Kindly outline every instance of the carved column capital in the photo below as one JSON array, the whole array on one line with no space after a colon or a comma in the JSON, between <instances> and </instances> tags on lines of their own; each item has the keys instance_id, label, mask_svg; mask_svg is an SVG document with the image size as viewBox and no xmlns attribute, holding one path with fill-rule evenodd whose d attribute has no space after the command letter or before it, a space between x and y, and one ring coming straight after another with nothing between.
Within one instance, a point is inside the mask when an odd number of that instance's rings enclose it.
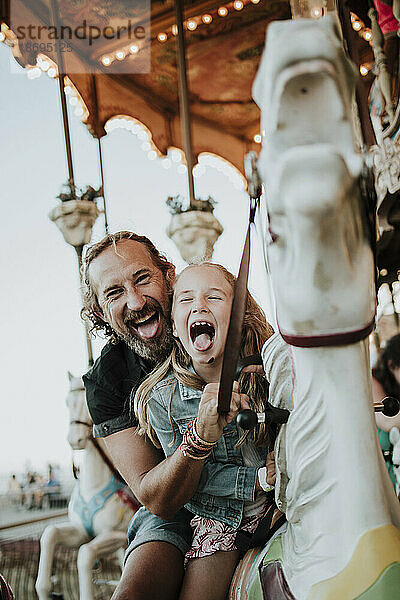
<instances>
[{"instance_id":1,"label":"carved column capital","mask_svg":"<svg viewBox=\"0 0 400 600\"><path fill-rule=\"evenodd\" d=\"M80 247L90 242L92 230L92 228L100 212L95 202L86 200L68 200L57 205L49 214L50 220L54 222L62 233L64 238L67 243L75 247Z\"/></svg>"},{"instance_id":2,"label":"carved column capital","mask_svg":"<svg viewBox=\"0 0 400 600\"><path fill-rule=\"evenodd\" d=\"M205 260L211 260L215 243L223 231L223 227L212 213L199 211L190 210L172 216L171 221L167 229L167 234L174 242L178 248L183 259L189 263Z\"/></svg>"}]
</instances>

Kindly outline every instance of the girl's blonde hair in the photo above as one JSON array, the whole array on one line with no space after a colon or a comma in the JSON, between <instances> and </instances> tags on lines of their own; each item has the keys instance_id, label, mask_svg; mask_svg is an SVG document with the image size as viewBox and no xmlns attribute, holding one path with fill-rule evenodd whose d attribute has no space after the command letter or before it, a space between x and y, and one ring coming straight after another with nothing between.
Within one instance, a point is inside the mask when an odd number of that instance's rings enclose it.
<instances>
[{"instance_id":1,"label":"girl's blonde hair","mask_svg":"<svg viewBox=\"0 0 400 600\"><path fill-rule=\"evenodd\" d=\"M187 353L179 339L175 338L171 355L161 364L155 368L141 384L137 390L133 400L135 413L139 421L138 435L147 434L153 443L159 448L160 446L155 432L149 423L147 406L151 391L171 370L175 376L180 382L188 387L203 391L206 383L200 376L189 370L191 363L191 358ZM264 313L248 291L247 296L239 357L243 358L260 352L265 342L273 333L272 327L266 320ZM267 393L268 385L264 378L258 373L242 373L239 377L239 391L248 395L251 408L259 412L263 411ZM223 265L205 262L198 265L189 265L176 279L175 286L181 274L187 269L202 266L210 266L219 269L234 291L236 279ZM252 439L258 445L268 445L268 434L264 424L260 424L252 432ZM171 415L171 404L176 382L171 389L168 411L173 433L172 445L175 439L175 435ZM240 443L248 436L244 435L239 441Z\"/></svg>"}]
</instances>

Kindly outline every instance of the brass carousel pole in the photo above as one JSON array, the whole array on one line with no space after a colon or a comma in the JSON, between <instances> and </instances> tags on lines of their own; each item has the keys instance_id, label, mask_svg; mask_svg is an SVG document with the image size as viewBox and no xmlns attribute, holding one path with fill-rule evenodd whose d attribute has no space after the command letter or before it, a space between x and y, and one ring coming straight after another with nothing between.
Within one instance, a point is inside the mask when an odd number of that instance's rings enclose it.
<instances>
[{"instance_id":1,"label":"brass carousel pole","mask_svg":"<svg viewBox=\"0 0 400 600\"><path fill-rule=\"evenodd\" d=\"M175 243L178 248L183 259L189 263L201 260L211 260L213 252L214 244L223 231L223 227L213 214L215 204L211 197L206 200L202 200L195 197L193 172L194 162L187 74L185 38L183 23L183 0L175 0L174 4L177 29L177 56L180 118L184 153L186 158L189 189L189 207L184 210L182 200L177 196L168 198L167 202L172 216L171 221L167 229L167 234Z\"/></svg>"},{"instance_id":2,"label":"brass carousel pole","mask_svg":"<svg viewBox=\"0 0 400 600\"><path fill-rule=\"evenodd\" d=\"M60 49L60 45L56 44L57 59L59 71L58 76L59 90L62 110L64 134L69 176L69 183L73 191L75 188L72 156L72 154L69 125L67 107L64 89L65 87L65 71L62 53ZM59 27L59 17L58 13L57 0L51 0L51 12L52 22L55 27Z\"/></svg>"},{"instance_id":3,"label":"brass carousel pole","mask_svg":"<svg viewBox=\"0 0 400 600\"><path fill-rule=\"evenodd\" d=\"M85 206L79 207L75 205L73 210L56 210L61 207L56 207L49 216L53 220L61 230L66 241L74 246L77 256L80 282L82 283L82 276L81 272L83 245L88 242L87 229L83 232L85 236L76 236L76 232L77 228L75 228L75 235L69 236L67 230L72 229L68 220L74 209L78 217L82 217L86 224L93 224L98 214L98 209L92 201L93 207L89 207L89 210L80 210ZM63 125L69 177L68 182L71 194L69 202L77 202L73 168L72 151L67 107L64 88L65 88L65 71L62 53L60 49L60 45L56 44L58 67L58 71L59 91L62 109ZM84 324L85 328L85 337L89 367L93 366L93 351L88 322L85 320ZM57 0L51 0L51 19L54 27L59 28L59 15L58 11Z\"/></svg>"},{"instance_id":4,"label":"brass carousel pole","mask_svg":"<svg viewBox=\"0 0 400 600\"><path fill-rule=\"evenodd\" d=\"M105 232L107 236L109 233L109 228L108 223L106 203L104 183L104 177L103 164L102 151L101 138L99 137L97 138L98 146L99 163L101 178L101 186L103 197L103 204L104 222Z\"/></svg>"},{"instance_id":5,"label":"brass carousel pole","mask_svg":"<svg viewBox=\"0 0 400 600\"><path fill-rule=\"evenodd\" d=\"M101 185L103 201L104 223L106 236L109 232L106 201L103 163L101 137L99 131L96 131L96 135L98 144L98 148L99 164L101 179ZM95 116L95 122L98 126L98 101L96 81L96 76L93 74L92 79L93 96Z\"/></svg>"},{"instance_id":6,"label":"brass carousel pole","mask_svg":"<svg viewBox=\"0 0 400 600\"><path fill-rule=\"evenodd\" d=\"M191 129L190 113L187 76L186 63L186 52L185 37L183 23L183 19L182 0L175 0L174 4L178 35L177 34L178 47L177 58L179 82L179 99L181 122L183 145L186 158L188 178L190 203L190 208L193 208L195 203L193 170L194 164Z\"/></svg>"}]
</instances>

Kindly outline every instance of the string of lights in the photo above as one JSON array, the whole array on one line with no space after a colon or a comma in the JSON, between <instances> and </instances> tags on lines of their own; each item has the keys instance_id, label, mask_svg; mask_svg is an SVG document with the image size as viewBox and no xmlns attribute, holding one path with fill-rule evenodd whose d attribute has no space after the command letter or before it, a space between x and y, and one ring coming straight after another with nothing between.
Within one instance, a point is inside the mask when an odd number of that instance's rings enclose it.
<instances>
[{"instance_id":1,"label":"string of lights","mask_svg":"<svg viewBox=\"0 0 400 600\"><path fill-rule=\"evenodd\" d=\"M212 11L192 17L184 21L184 28L191 33L201 26L207 26L216 19L226 17L230 12L243 10L246 6L259 4L261 0L233 0ZM36 66L27 66L27 75L30 80L39 77L44 71L50 78L56 78L58 74L57 64L45 55L38 54ZM83 100L73 85L70 81L65 87L65 92L69 97L70 104L75 108L74 112L84 123L89 116L89 112ZM115 59L121 61L129 56L133 57L140 52L140 45L136 43L103 56L99 59L105 67L110 66ZM351 13L351 21L353 29L371 45L372 35L371 29L366 27L364 23L355 13ZM155 146L151 147L151 135L148 131L150 138L142 142L142 149L148 152L149 161L158 158L168 162L163 162L164 168L169 168L171 161L168 157L163 159ZM169 28L159 32L154 36L153 41L157 41L162 44L172 37L177 35L177 24L172 24ZM10 46L15 46L15 36L5 23L1 23L0 41ZM359 68L362 76L366 76L373 66L373 62L361 64ZM121 118L117 117L108 123L111 128L120 127ZM263 139L260 133L253 135L253 141L259 145ZM129 126L124 127L134 133L136 128L129 119ZM183 174L187 166L181 163L179 172ZM323 15L321 10L321 14L312 14L313 18L319 18ZM196 174L200 173L197 168ZM129 118L125 117L125 121Z\"/></svg>"},{"instance_id":2,"label":"string of lights","mask_svg":"<svg viewBox=\"0 0 400 600\"><path fill-rule=\"evenodd\" d=\"M371 45L372 45L372 33L370 28L366 27L364 23L356 14L351 12L350 14L351 18L351 23L353 28L358 34L361 37ZM370 71L373 65L372 61L371 63L364 63L360 65L359 69L362 76L366 76Z\"/></svg>"},{"instance_id":3,"label":"string of lights","mask_svg":"<svg viewBox=\"0 0 400 600\"><path fill-rule=\"evenodd\" d=\"M183 175L187 172L187 168L183 151L175 147L168 148L167 156L162 154L152 140L152 135L149 129L142 123L138 120L132 117L124 115L117 115L108 120L105 126L105 130L109 133L117 129L122 129L126 130L141 140L141 148L147 155L148 160L153 161L158 160L164 169L176 168L178 174ZM212 153L208 153L204 152L199 155L198 162L193 169L193 174L194 178L198 178L204 175L207 167L213 168L225 175L236 189L240 190L244 190L246 185L244 177L239 170L226 160Z\"/></svg>"},{"instance_id":4,"label":"string of lights","mask_svg":"<svg viewBox=\"0 0 400 600\"><path fill-rule=\"evenodd\" d=\"M226 3L215 10L207 13L191 17L183 22L185 29L190 32L194 31L200 26L206 26L213 22L214 19L226 17L231 11L240 11L247 6L260 4L261 0L234 0L231 2ZM139 44L135 44L119 49L115 52L104 55L100 58L101 63L108 68L115 60L123 60L128 57L137 54L141 49ZM172 37L177 36L178 30L176 24L172 24L171 27L159 32L154 36L153 41L157 40L160 43L164 43Z\"/></svg>"},{"instance_id":5,"label":"string of lights","mask_svg":"<svg viewBox=\"0 0 400 600\"><path fill-rule=\"evenodd\" d=\"M240 11L248 5L255 5L259 4L261 0L234 0L221 6L217 9L204 14L192 17L184 22L184 26L187 31L192 32L196 30L199 26L208 26L215 18L224 18L233 10ZM103 56L99 59L104 66L108 67L116 60L122 61L129 56L134 57L141 49L139 44L135 43L123 48L119 49L114 52ZM351 13L351 21L353 29L365 40L371 45L372 33L370 28L366 27L364 23L355 13ZM12 47L16 44L16 36L8 26L3 22L0 29L0 42L4 43ZM164 43L173 36L177 36L177 27L174 23L172 26L164 31L159 31L154 38L160 43ZM372 67L373 62L360 65L360 72L363 76L367 75ZM32 67L29 77L33 79L40 76L41 71L47 71L39 66L40 71L36 70L36 66ZM56 77L58 73L53 71L52 65L47 72L50 77ZM322 16L322 13L313 15L314 19Z\"/></svg>"}]
</instances>

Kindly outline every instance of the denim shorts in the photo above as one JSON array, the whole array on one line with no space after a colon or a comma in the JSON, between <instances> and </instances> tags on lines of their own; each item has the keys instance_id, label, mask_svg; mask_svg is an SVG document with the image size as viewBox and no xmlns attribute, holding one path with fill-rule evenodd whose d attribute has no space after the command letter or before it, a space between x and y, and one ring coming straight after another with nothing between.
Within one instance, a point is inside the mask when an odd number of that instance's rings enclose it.
<instances>
[{"instance_id":1,"label":"denim shorts","mask_svg":"<svg viewBox=\"0 0 400 600\"><path fill-rule=\"evenodd\" d=\"M156 541L168 542L178 548L184 556L191 546L192 538L192 530L190 524L193 514L185 509L180 510L171 521L165 521L153 514L144 507L141 507L135 514L130 523L128 530L128 547L125 554L124 563L125 563L130 553L137 547L147 542Z\"/></svg>"}]
</instances>

